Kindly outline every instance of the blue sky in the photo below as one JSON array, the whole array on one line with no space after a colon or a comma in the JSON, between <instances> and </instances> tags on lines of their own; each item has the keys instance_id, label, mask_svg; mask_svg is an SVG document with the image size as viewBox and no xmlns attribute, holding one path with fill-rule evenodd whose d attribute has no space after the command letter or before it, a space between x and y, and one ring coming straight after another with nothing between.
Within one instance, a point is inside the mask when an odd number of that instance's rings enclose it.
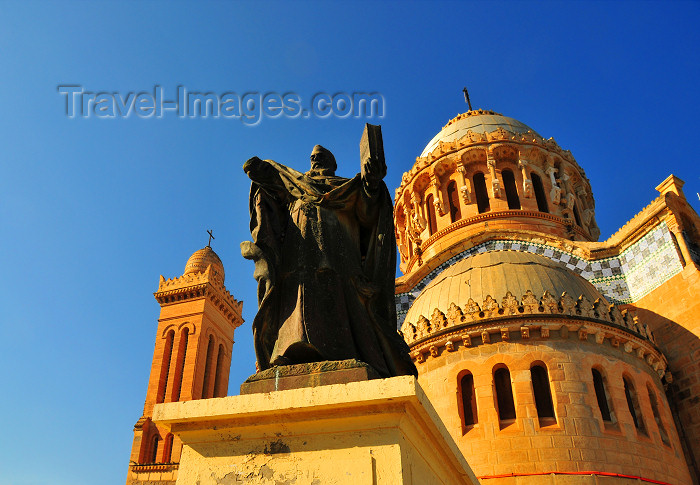
<instances>
[{"instance_id":1,"label":"blue sky","mask_svg":"<svg viewBox=\"0 0 700 485\"><path fill-rule=\"evenodd\" d=\"M0 280L0 364L2 369L0 485L124 483L134 424L142 412L159 308L153 297L160 276L180 276L191 253L207 244L206 228L215 230L213 246L225 264L227 288L244 304L245 324L236 331L229 394L237 394L240 383L255 370L250 326L256 307L252 264L240 257L239 242L248 239L248 182L240 166L254 154L306 171L310 149L318 142L335 152L341 175L350 176L359 170L358 144L364 122L382 123L389 172L386 181L392 192L425 145L451 117L466 110L460 89L468 85L474 107L491 109L516 118L571 151L591 181L603 240L656 197L654 187L672 172L684 180L686 196L699 209L700 173L693 148L700 132L699 91L700 2L342 2L218 2L199 3L161 2L0 2L0 230L3 276ZM137 94L159 85L173 98L179 84L192 91L296 93L307 102L316 93L379 92L385 99L384 118L264 118L255 127L225 118L68 118L57 85L80 85L86 90Z\"/></svg>"}]
</instances>

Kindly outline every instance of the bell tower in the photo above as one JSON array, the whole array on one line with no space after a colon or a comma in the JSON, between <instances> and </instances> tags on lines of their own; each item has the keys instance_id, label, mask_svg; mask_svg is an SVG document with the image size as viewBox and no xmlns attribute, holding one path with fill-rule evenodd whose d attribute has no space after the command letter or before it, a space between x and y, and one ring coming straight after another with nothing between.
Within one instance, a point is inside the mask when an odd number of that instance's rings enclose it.
<instances>
[{"instance_id":1,"label":"bell tower","mask_svg":"<svg viewBox=\"0 0 700 485\"><path fill-rule=\"evenodd\" d=\"M154 295L161 307L156 333L155 346L143 414L134 427L134 436L126 484L131 485L146 483L175 483L182 445L176 437L155 425L151 420L154 404L227 396L234 330L242 324L242 302L236 301L224 286L224 264L209 245L193 254L187 262L183 276L165 280L161 275L158 290Z\"/></svg>"}]
</instances>

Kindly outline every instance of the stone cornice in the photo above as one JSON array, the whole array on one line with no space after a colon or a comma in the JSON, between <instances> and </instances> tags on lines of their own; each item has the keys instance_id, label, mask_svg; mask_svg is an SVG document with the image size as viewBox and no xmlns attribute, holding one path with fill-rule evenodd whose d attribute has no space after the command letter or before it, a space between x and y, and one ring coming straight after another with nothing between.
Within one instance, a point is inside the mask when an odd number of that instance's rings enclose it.
<instances>
[{"instance_id":1,"label":"stone cornice","mask_svg":"<svg viewBox=\"0 0 700 485\"><path fill-rule=\"evenodd\" d=\"M130 466L130 470L135 473L169 472L179 469L179 463L166 463L144 464L139 464L132 463Z\"/></svg>"},{"instance_id":2,"label":"stone cornice","mask_svg":"<svg viewBox=\"0 0 700 485\"><path fill-rule=\"evenodd\" d=\"M568 325L574 321L576 326L593 324L630 334L639 339L647 341L655 349L655 338L647 325L641 323L635 314L626 310L622 310L600 298L591 303L584 295L575 298L565 292L557 299L546 290L542 298L537 298L532 291L528 290L519 301L509 290L501 300L501 304L489 294L481 305L470 298L462 307L453 302L445 313L436 307L428 319L425 315L419 315L416 321L406 319L401 328L404 338L411 347L424 345L427 341L458 330L479 328L479 326L520 326L528 322L563 321Z\"/></svg>"},{"instance_id":3,"label":"stone cornice","mask_svg":"<svg viewBox=\"0 0 700 485\"><path fill-rule=\"evenodd\" d=\"M628 331L601 322L572 320L571 318L536 318L513 319L509 321L496 319L475 325L466 325L450 329L435 336L410 345L410 355L415 362L422 362L431 358L439 358L444 353L450 353L463 348L468 348L492 344L537 342L574 340L608 346L621 352L633 355L642 360L661 378L666 374L667 361L663 354L649 341L641 338Z\"/></svg>"},{"instance_id":4,"label":"stone cornice","mask_svg":"<svg viewBox=\"0 0 700 485\"><path fill-rule=\"evenodd\" d=\"M455 352L459 347L468 348L496 343L500 343L578 339L579 341L607 345L622 352L634 355L645 362L661 377L666 374L667 360L650 338L651 334L646 326L642 329L634 317L624 317L622 324L591 317L541 312L537 314L515 315L502 315L495 317L488 317L478 321L463 321L459 324L439 329L412 341L409 336L404 335L409 344L410 354L414 361L423 362L429 358L437 358L444 353ZM633 328L628 326L627 320L632 321ZM405 324L403 328L411 328ZM433 321L437 322L434 314Z\"/></svg>"},{"instance_id":5,"label":"stone cornice","mask_svg":"<svg viewBox=\"0 0 700 485\"><path fill-rule=\"evenodd\" d=\"M231 294L226 288L221 278L211 272L211 265L203 272L197 272L166 280L163 276L160 276L159 289L153 294L161 306L199 298L208 298L221 312L235 328L243 324L242 313L242 302L235 300Z\"/></svg>"}]
</instances>

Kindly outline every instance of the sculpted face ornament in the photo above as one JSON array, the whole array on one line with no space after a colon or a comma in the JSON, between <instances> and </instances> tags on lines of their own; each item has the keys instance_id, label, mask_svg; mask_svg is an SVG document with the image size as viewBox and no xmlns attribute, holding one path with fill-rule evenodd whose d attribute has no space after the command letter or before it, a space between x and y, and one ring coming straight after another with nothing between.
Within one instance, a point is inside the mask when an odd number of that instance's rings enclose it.
<instances>
[{"instance_id":1,"label":"sculpted face ornament","mask_svg":"<svg viewBox=\"0 0 700 485\"><path fill-rule=\"evenodd\" d=\"M270 160L250 158L242 167L252 181L250 197L251 233L253 240L241 243L242 256L255 262L254 276L258 283L258 312L253 323L254 338L258 369L263 371L271 366L354 359L367 363L382 377L418 374L408 354L408 347L397 330L394 300L394 282L396 255L391 197L382 179L386 173L380 128L367 125L361 146L361 173L350 179L335 176L336 162L333 153L317 144L310 155L311 170L304 174Z\"/></svg>"}]
</instances>

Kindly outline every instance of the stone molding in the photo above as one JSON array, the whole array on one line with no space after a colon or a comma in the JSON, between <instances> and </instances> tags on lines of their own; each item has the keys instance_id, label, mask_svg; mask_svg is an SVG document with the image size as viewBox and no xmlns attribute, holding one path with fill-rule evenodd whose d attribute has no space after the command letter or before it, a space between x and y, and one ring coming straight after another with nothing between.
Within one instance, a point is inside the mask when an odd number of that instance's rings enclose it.
<instances>
[{"instance_id":1,"label":"stone molding","mask_svg":"<svg viewBox=\"0 0 700 485\"><path fill-rule=\"evenodd\" d=\"M445 313L436 307L429 319L421 315L416 322L405 322L401 329L410 349L412 358L418 362L423 362L426 358L439 356L442 348L447 352L454 352L459 346L466 347L511 341L515 334L518 341L553 339L576 339L601 345L605 343L628 354L633 354L646 362L661 378L666 374L667 360L655 345L655 338L648 325L641 323L635 313L608 304L603 300L589 301L583 295L576 299L564 292L558 300L546 291L539 300L529 289L520 302L508 291L500 303L488 294L481 306L471 299L462 308L453 302ZM539 336L535 337L534 332L539 332Z\"/></svg>"},{"instance_id":2,"label":"stone molding","mask_svg":"<svg viewBox=\"0 0 700 485\"><path fill-rule=\"evenodd\" d=\"M161 306L188 300L200 298L208 298L236 329L243 323L242 315L242 301L237 301L226 288L220 276L212 271L210 264L204 272L195 272L166 280L161 274L158 291L153 294Z\"/></svg>"}]
</instances>

